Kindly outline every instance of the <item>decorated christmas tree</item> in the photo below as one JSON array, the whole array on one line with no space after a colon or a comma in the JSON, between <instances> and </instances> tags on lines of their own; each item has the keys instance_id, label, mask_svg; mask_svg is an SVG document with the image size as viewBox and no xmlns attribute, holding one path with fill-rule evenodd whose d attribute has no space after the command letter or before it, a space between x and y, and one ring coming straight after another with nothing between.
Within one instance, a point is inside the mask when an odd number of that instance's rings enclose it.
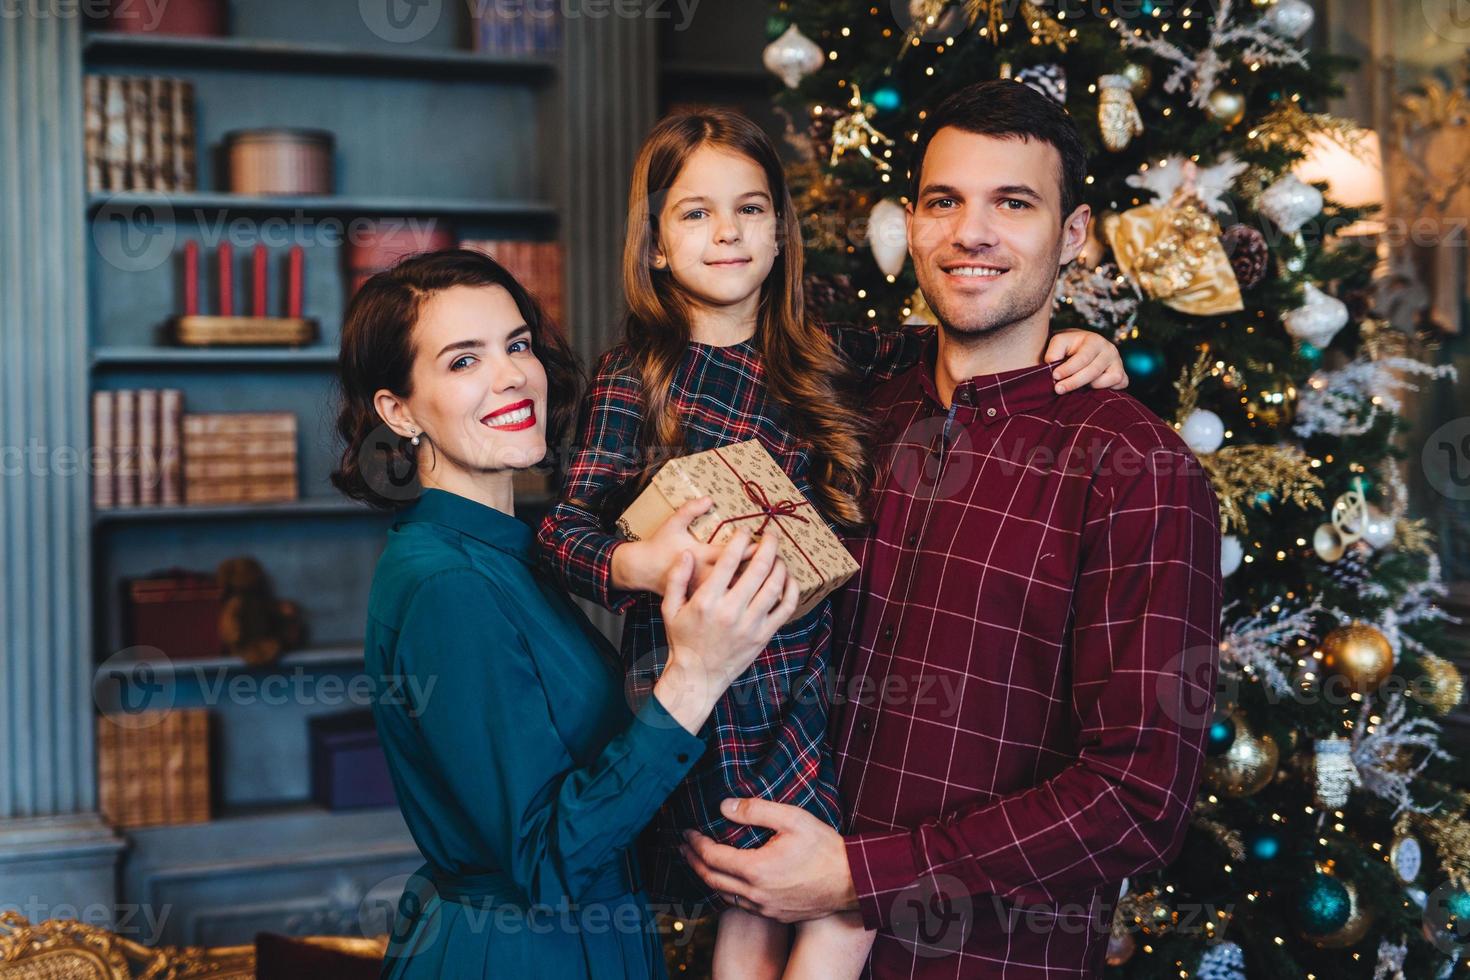
<instances>
[{"instance_id":1,"label":"decorated christmas tree","mask_svg":"<svg viewBox=\"0 0 1470 980\"><path fill-rule=\"evenodd\" d=\"M1470 929L1470 801L1454 758L1439 745L1441 719L1461 700L1462 678L1435 650L1442 641L1440 566L1424 522L1407 516L1402 393L1447 373L1424 363L1424 340L1375 315L1373 214L1344 207L1294 172L1312 150L1332 143L1357 153L1361 132L1325 109L1348 62L1307 45L1315 11L1305 0L1129 4L988 0L785 0L772 6L767 64L788 86L777 102L789 117L793 180L806 226L810 303L829 320L922 321L930 317L906 260L903 221L912 144L926 109L966 83L1008 76L1064 103L1089 143L1093 241L1057 283L1055 324L1090 326L1122 345L1134 395L1175 426L1203 463L1220 501L1225 604L1217 710L1209 723L1207 772L1184 847L1170 868L1129 880L1120 901L1108 958L1114 974L1127 977L1422 978L1451 975Z\"/></svg>"}]
</instances>

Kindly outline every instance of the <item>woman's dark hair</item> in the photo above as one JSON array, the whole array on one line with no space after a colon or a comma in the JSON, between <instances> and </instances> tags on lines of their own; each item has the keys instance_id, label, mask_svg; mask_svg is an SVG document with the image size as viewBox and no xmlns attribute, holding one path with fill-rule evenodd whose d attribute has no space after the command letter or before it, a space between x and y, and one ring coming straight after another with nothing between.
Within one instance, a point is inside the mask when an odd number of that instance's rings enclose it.
<instances>
[{"instance_id":1,"label":"woman's dark hair","mask_svg":"<svg viewBox=\"0 0 1470 980\"><path fill-rule=\"evenodd\" d=\"M932 139L943 128L954 127L966 132L1001 138L1033 139L1052 145L1060 155L1061 216L1064 222L1082 201L1087 165L1085 149L1074 121L1061 104L1023 83L1003 79L974 83L952 93L927 115L918 131L911 180L910 198L917 202L924 158Z\"/></svg>"},{"instance_id":2,"label":"woman's dark hair","mask_svg":"<svg viewBox=\"0 0 1470 980\"><path fill-rule=\"evenodd\" d=\"M344 319L339 360L340 404L336 428L344 444L339 467L330 477L341 493L382 509L399 509L417 498L417 448L386 426L373 403L376 392L385 388L402 397L412 396L413 332L424 303L435 294L455 286L494 286L506 289L531 331L532 350L545 369L548 385L547 446L559 445L576 412L582 381L582 372L560 329L547 316L539 304L503 266L477 251L458 249L413 255L367 280L349 303Z\"/></svg>"}]
</instances>

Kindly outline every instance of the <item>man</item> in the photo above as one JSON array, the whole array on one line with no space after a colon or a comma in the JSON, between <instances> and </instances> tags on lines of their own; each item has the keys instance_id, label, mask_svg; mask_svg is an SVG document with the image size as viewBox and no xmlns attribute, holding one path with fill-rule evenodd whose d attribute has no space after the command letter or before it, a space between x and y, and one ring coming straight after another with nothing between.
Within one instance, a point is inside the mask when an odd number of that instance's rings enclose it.
<instances>
[{"instance_id":1,"label":"man","mask_svg":"<svg viewBox=\"0 0 1470 980\"><path fill-rule=\"evenodd\" d=\"M1081 200L1086 161L1075 126L1060 106L1022 84L1001 80L970 86L944 101L921 129L908 217L909 246L921 287L941 325L927 361L877 390L872 403L881 431L872 528L851 543L862 568L837 609L841 698L831 726L849 829L845 838L798 809L760 800L725 801L727 816L778 831L762 849L738 852L693 834L685 851L698 873L742 907L788 922L855 908L878 934L868 966L873 977L1096 977L1102 972L1111 912L1124 877L1166 864L1178 850L1197 787L1217 670L1221 590L1217 501L1193 454L1172 429L1126 394L1093 388L1057 395L1041 355L1048 334L1055 277L1084 245L1091 210Z\"/></svg>"}]
</instances>

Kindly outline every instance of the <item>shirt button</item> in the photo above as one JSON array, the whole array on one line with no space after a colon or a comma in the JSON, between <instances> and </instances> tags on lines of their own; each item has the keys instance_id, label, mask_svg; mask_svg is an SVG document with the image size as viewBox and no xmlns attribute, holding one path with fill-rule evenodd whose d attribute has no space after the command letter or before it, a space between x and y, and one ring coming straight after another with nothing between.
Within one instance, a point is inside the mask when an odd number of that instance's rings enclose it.
<instances>
[{"instance_id":1,"label":"shirt button","mask_svg":"<svg viewBox=\"0 0 1470 980\"><path fill-rule=\"evenodd\" d=\"M682 752L677 754L676 758L677 762L681 763L687 763L689 759L688 754Z\"/></svg>"},{"instance_id":2,"label":"shirt button","mask_svg":"<svg viewBox=\"0 0 1470 980\"><path fill-rule=\"evenodd\" d=\"M883 629L883 640L891 640L894 635L894 627L890 624Z\"/></svg>"},{"instance_id":3,"label":"shirt button","mask_svg":"<svg viewBox=\"0 0 1470 980\"><path fill-rule=\"evenodd\" d=\"M907 539L907 544L912 547L917 545L918 539L918 533L911 533Z\"/></svg>"},{"instance_id":4,"label":"shirt button","mask_svg":"<svg viewBox=\"0 0 1470 980\"><path fill-rule=\"evenodd\" d=\"M859 721L859 731L865 734L869 732L872 726L869 720L863 719L865 720Z\"/></svg>"},{"instance_id":5,"label":"shirt button","mask_svg":"<svg viewBox=\"0 0 1470 980\"><path fill-rule=\"evenodd\" d=\"M997 413L997 409L993 407L986 409L986 415L989 417L995 417Z\"/></svg>"}]
</instances>

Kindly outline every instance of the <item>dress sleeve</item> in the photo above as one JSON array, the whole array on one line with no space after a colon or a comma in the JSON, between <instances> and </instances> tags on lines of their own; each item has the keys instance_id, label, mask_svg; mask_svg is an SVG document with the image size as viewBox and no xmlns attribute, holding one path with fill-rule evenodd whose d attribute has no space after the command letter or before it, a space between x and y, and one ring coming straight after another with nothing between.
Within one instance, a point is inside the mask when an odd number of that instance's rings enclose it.
<instances>
[{"instance_id":1,"label":"dress sleeve","mask_svg":"<svg viewBox=\"0 0 1470 980\"><path fill-rule=\"evenodd\" d=\"M445 788L491 850L501 869L508 873L532 903L577 902L619 852L629 847L705 749L703 741L685 731L652 696L626 729L612 738L588 765L578 767L553 726L545 690L525 640L503 612L506 597L477 570L462 568L437 572L419 584L409 602L398 642L399 662L421 691L412 709L430 755L449 779Z\"/></svg>"},{"instance_id":2,"label":"dress sleeve","mask_svg":"<svg viewBox=\"0 0 1470 980\"><path fill-rule=\"evenodd\" d=\"M626 540L608 530L617 515L609 513L621 488L640 471L638 442L642 421L641 381L634 375L623 348L615 348L602 356L582 405L577 440L571 451L563 493L539 526L538 537L544 564L566 589L618 613L626 611L638 598L639 593L616 589L612 583L612 552Z\"/></svg>"},{"instance_id":3,"label":"dress sleeve","mask_svg":"<svg viewBox=\"0 0 1470 980\"><path fill-rule=\"evenodd\" d=\"M827 324L826 329L842 355L858 373L860 380L866 384L877 384L888 380L906 371L920 361L927 344L934 335L933 327L914 325L887 326L872 322L861 324Z\"/></svg>"}]
</instances>

